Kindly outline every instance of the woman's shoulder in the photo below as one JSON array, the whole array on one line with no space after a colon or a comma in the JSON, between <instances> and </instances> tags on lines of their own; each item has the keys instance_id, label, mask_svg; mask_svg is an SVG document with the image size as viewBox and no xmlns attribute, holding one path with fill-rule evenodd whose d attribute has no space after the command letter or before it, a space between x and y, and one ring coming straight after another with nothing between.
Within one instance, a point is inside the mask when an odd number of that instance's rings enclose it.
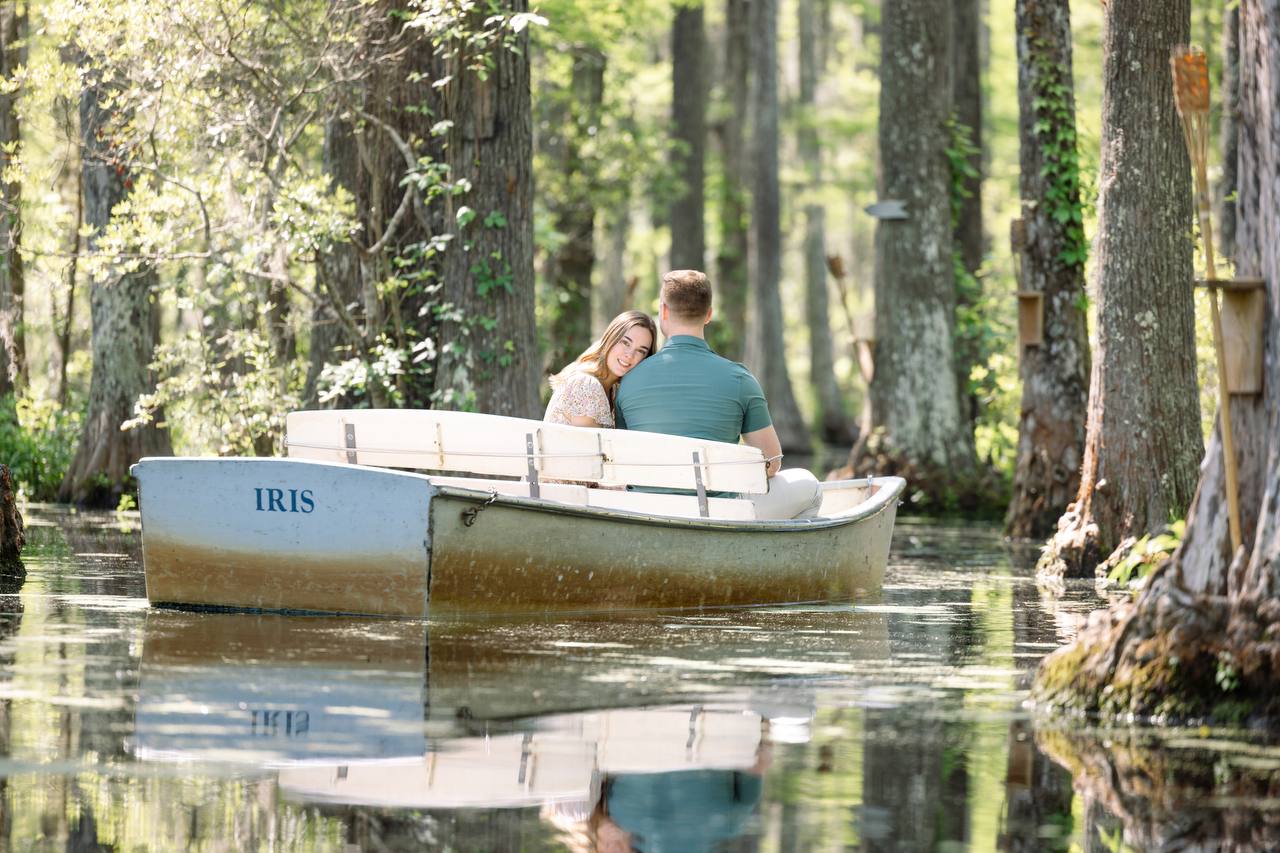
<instances>
[{"instance_id":1,"label":"woman's shoulder","mask_svg":"<svg viewBox=\"0 0 1280 853\"><path fill-rule=\"evenodd\" d=\"M553 394L543 420L560 423L570 423L569 417L590 417L602 426L612 427L614 423L609 397L602 384L593 374L574 369L556 377Z\"/></svg>"},{"instance_id":2,"label":"woman's shoulder","mask_svg":"<svg viewBox=\"0 0 1280 853\"><path fill-rule=\"evenodd\" d=\"M585 391L589 392L598 389L602 394L604 389L602 384L598 378L592 374L583 370L573 370L562 374L557 388L581 392Z\"/></svg>"}]
</instances>

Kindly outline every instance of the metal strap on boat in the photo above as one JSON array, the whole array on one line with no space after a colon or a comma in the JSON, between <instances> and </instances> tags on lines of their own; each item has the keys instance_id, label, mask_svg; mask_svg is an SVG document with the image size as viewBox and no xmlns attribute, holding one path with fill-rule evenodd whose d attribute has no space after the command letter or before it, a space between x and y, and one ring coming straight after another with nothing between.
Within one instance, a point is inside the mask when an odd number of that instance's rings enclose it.
<instances>
[{"instance_id":1,"label":"metal strap on boat","mask_svg":"<svg viewBox=\"0 0 1280 853\"><path fill-rule=\"evenodd\" d=\"M346 460L348 464L357 464L356 436L355 425L351 423L345 423L344 428L346 455Z\"/></svg>"},{"instance_id":2,"label":"metal strap on boat","mask_svg":"<svg viewBox=\"0 0 1280 853\"><path fill-rule=\"evenodd\" d=\"M699 452L695 451L692 454L694 476L700 516L704 518L709 517L709 507L707 495L702 476L702 470Z\"/></svg>"},{"instance_id":3,"label":"metal strap on boat","mask_svg":"<svg viewBox=\"0 0 1280 853\"><path fill-rule=\"evenodd\" d=\"M540 497L540 490L534 443L534 433L526 433L526 454L528 462L528 476L530 497L536 499Z\"/></svg>"}]
</instances>

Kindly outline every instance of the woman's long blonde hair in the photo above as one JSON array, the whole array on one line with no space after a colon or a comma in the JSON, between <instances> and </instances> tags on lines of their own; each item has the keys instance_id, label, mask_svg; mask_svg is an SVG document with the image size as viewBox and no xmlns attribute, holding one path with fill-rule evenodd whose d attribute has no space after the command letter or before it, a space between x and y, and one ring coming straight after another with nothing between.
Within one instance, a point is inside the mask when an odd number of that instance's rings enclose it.
<instances>
[{"instance_id":1,"label":"woman's long blonde hair","mask_svg":"<svg viewBox=\"0 0 1280 853\"><path fill-rule=\"evenodd\" d=\"M620 314L613 319L599 338L595 341L577 358L549 380L554 391L574 373L585 372L597 378L605 388L609 388L610 373L606 362L608 353L631 329L641 325L651 333L651 351L657 340L657 331L655 323L649 315L644 312L636 310L629 310Z\"/></svg>"}]
</instances>

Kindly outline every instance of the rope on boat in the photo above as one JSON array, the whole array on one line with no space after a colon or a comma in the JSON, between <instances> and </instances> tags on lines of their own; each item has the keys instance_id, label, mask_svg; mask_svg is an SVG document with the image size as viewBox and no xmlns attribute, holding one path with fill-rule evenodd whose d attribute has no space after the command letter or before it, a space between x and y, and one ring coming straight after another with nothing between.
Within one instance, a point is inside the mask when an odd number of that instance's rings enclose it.
<instances>
[{"instance_id":1,"label":"rope on boat","mask_svg":"<svg viewBox=\"0 0 1280 853\"><path fill-rule=\"evenodd\" d=\"M352 448L338 445L306 443L286 440L286 446L318 450L326 450L344 452L354 449L360 453L439 455L479 458L503 458L526 459L531 454L504 452L473 452L450 450L431 450L419 448L378 448L362 446ZM540 459L573 458L598 458L604 463L626 467L691 467L689 462L621 462L612 460L605 454L598 452L585 453L536 453L531 456ZM699 466L738 465L756 465L770 462L783 458L782 453L762 460L728 460L699 462Z\"/></svg>"}]
</instances>

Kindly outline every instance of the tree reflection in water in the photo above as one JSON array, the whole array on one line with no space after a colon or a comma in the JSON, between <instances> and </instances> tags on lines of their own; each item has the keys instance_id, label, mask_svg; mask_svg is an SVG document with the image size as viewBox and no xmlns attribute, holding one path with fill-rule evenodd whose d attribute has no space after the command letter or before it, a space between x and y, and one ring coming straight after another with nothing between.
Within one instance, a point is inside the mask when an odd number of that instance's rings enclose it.
<instances>
[{"instance_id":1,"label":"tree reflection in water","mask_svg":"<svg viewBox=\"0 0 1280 853\"><path fill-rule=\"evenodd\" d=\"M1037 746L1070 771L1075 790L1088 803L1085 831L1089 838L1123 842L1131 849L1147 851L1251 851L1280 849L1280 749L1241 741L1215 741L1207 732L1145 731L1074 732L1060 727L1044 727L1037 734Z\"/></svg>"},{"instance_id":2,"label":"tree reflection in water","mask_svg":"<svg viewBox=\"0 0 1280 853\"><path fill-rule=\"evenodd\" d=\"M1217 837L1243 848L1277 846L1268 820L1270 754L1227 743L1113 745L1071 746L1071 774L1048 757L1068 754L1022 708L1028 678L1041 656L1070 638L1097 598L1091 587L1040 590L1030 579L1031 560L1015 562L991 530L904 523L884 597L857 605L467 623L173 612L147 606L136 561L137 532L119 530L114 516L61 516L51 525L36 511L25 579L0 586L0 849L121 849L589 851L611 841L640 850L783 851L818 849L1029 851L1215 847Z\"/></svg>"},{"instance_id":3,"label":"tree reflection in water","mask_svg":"<svg viewBox=\"0 0 1280 853\"><path fill-rule=\"evenodd\" d=\"M23 605L20 593L26 578L26 570L20 560L0 562L0 669L7 671L11 670L14 660L12 641L21 626L23 611ZM12 823L11 810L3 805L8 801L8 777L0 774L0 845L6 850L11 849ZM12 699L6 696L0 700L0 756L11 755L12 713Z\"/></svg>"}]
</instances>

